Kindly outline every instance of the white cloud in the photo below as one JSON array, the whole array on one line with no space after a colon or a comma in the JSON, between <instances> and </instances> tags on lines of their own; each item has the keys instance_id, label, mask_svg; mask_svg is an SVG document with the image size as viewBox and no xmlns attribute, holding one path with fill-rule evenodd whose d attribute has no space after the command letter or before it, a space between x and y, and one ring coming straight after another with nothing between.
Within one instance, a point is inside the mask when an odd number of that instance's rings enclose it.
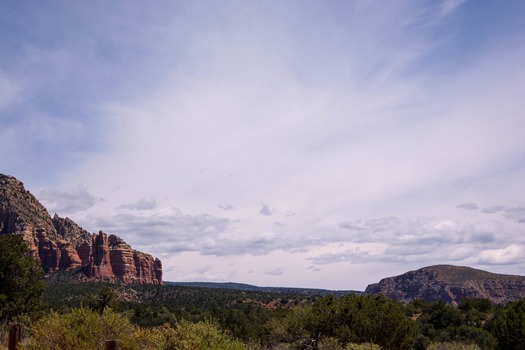
<instances>
[{"instance_id":1,"label":"white cloud","mask_svg":"<svg viewBox=\"0 0 525 350\"><path fill-rule=\"evenodd\" d=\"M518 88L525 83L524 54L512 17L493 18L490 11L470 11L470 7L489 5L451 0L437 3L401 1L386 5L373 2L314 2L232 3L163 2L159 4L95 3L88 8L72 3L26 8L14 3L11 17L0 14L12 44L7 69L0 65L0 91L6 91L4 104L14 115L0 117L0 157L7 171L40 191L50 208L75 214L79 223L91 230L106 229L137 247L163 257L170 279L238 278L258 284L292 283L319 287L377 279L387 273L438 262L495 261L488 256L520 242L525 210L520 206L523 189L524 101ZM494 33L484 37L479 21ZM353 275L352 282L341 280L341 274ZM500 10L510 14L511 6L503 3ZM73 190L78 183L86 184L83 189ZM514 24L512 36L506 31Z\"/></svg>"},{"instance_id":2,"label":"white cloud","mask_svg":"<svg viewBox=\"0 0 525 350\"><path fill-rule=\"evenodd\" d=\"M503 248L497 249L490 249L484 250L478 253L471 258L467 259L468 262L476 264L491 265L498 265L519 264L523 263L524 250L523 243L519 244L512 244Z\"/></svg>"}]
</instances>

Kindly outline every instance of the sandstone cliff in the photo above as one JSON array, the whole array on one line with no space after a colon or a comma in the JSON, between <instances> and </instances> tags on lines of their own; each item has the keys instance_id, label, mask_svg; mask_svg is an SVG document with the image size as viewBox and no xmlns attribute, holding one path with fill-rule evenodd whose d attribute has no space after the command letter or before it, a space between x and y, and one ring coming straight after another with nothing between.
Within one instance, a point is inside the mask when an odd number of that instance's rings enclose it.
<instances>
[{"instance_id":1,"label":"sandstone cliff","mask_svg":"<svg viewBox=\"0 0 525 350\"><path fill-rule=\"evenodd\" d=\"M465 298L484 298L489 299L496 303L503 303L525 297L525 276L520 276L497 274L466 267L446 265L437 265L422 268L418 270L408 272L399 276L384 278L378 283L369 285L365 290L365 294L382 294L389 298L407 302L416 299L422 299L428 301L442 300L449 303L457 303Z\"/></svg>"},{"instance_id":2,"label":"sandstone cliff","mask_svg":"<svg viewBox=\"0 0 525 350\"><path fill-rule=\"evenodd\" d=\"M162 265L159 259L154 259L151 255L136 251L117 236L107 234L101 231L97 234L91 234L80 227L69 218L60 218L56 213L52 219L46 209L30 192L25 190L23 183L13 177L0 174L0 234L21 234L29 246L29 254L41 263L45 273L52 273L56 271L73 270L82 272L90 279L119 280L125 283L145 283L162 284Z\"/></svg>"}]
</instances>

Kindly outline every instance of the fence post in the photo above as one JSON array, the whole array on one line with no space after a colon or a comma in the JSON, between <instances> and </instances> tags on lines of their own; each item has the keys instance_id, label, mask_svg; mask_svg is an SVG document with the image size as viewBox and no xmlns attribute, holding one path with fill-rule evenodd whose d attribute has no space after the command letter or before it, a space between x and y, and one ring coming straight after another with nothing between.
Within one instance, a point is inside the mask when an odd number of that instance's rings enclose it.
<instances>
[{"instance_id":1,"label":"fence post","mask_svg":"<svg viewBox=\"0 0 525 350\"><path fill-rule=\"evenodd\" d=\"M116 340L109 340L111 341L106 341L106 350L119 350L119 342Z\"/></svg>"},{"instance_id":2,"label":"fence post","mask_svg":"<svg viewBox=\"0 0 525 350\"><path fill-rule=\"evenodd\" d=\"M8 350L16 350L21 339L22 333L22 326L20 323L16 323L9 326L9 333Z\"/></svg>"}]
</instances>

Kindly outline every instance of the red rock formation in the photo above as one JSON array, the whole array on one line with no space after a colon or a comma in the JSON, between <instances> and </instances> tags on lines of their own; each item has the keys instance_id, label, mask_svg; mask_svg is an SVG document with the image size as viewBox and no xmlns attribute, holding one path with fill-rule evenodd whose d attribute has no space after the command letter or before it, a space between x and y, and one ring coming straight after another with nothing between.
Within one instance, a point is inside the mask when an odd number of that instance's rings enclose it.
<instances>
[{"instance_id":1,"label":"red rock formation","mask_svg":"<svg viewBox=\"0 0 525 350\"><path fill-rule=\"evenodd\" d=\"M70 243L65 241L59 241L58 245L60 249L61 256L59 261L58 268L60 270L64 270L78 267L82 265L82 261L79 256L77 251L74 246Z\"/></svg>"},{"instance_id":2,"label":"red rock formation","mask_svg":"<svg viewBox=\"0 0 525 350\"><path fill-rule=\"evenodd\" d=\"M90 259L88 270L88 277L115 277L112 269L107 235L101 230L98 235L93 235L92 253Z\"/></svg>"},{"instance_id":3,"label":"red rock formation","mask_svg":"<svg viewBox=\"0 0 525 350\"><path fill-rule=\"evenodd\" d=\"M160 260L156 259L154 260L151 255L136 251L134 251L134 255L133 257L135 261L136 271L136 275L140 282L143 283L143 281L151 280L155 282L152 283L161 283L162 267Z\"/></svg>"},{"instance_id":4,"label":"red rock formation","mask_svg":"<svg viewBox=\"0 0 525 350\"><path fill-rule=\"evenodd\" d=\"M47 234L44 230L40 228L36 230L38 241L38 255L45 271L54 271L58 270L59 263L61 256L61 251L58 247L55 241L51 240L47 235Z\"/></svg>"},{"instance_id":5,"label":"red rock formation","mask_svg":"<svg viewBox=\"0 0 525 350\"><path fill-rule=\"evenodd\" d=\"M151 283L158 284L162 283L162 265L159 259L154 260L151 255L135 251L120 238L100 231L99 234L90 234L68 218L61 218L56 214L52 219L44 207L30 192L25 190L23 184L13 177L0 174L0 234L18 234L22 235L27 244L31 256L40 261L45 272L50 273L61 270L75 269L82 266L82 270L89 278L109 280L120 280L125 283Z\"/></svg>"},{"instance_id":6,"label":"red rock formation","mask_svg":"<svg viewBox=\"0 0 525 350\"><path fill-rule=\"evenodd\" d=\"M118 237L114 235L109 236L110 253L114 274L120 279L124 281L129 283L136 282L138 276L136 276L136 269L135 262L133 258L133 251L130 246L126 244L123 240Z\"/></svg>"},{"instance_id":7,"label":"red rock formation","mask_svg":"<svg viewBox=\"0 0 525 350\"><path fill-rule=\"evenodd\" d=\"M89 264L91 255L92 253L92 241L84 243L82 243L74 248L76 249L76 250L79 256L82 265L86 265Z\"/></svg>"},{"instance_id":8,"label":"red rock formation","mask_svg":"<svg viewBox=\"0 0 525 350\"><path fill-rule=\"evenodd\" d=\"M162 263L160 259L156 258L155 259L153 266L153 269L155 277L155 281L156 280L158 284L162 284Z\"/></svg>"}]
</instances>

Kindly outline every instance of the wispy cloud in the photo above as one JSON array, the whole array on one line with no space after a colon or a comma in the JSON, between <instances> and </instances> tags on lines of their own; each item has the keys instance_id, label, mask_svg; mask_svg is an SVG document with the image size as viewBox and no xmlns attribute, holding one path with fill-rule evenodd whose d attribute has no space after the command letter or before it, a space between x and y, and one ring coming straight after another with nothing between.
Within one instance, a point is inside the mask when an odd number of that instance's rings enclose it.
<instances>
[{"instance_id":1,"label":"wispy cloud","mask_svg":"<svg viewBox=\"0 0 525 350\"><path fill-rule=\"evenodd\" d=\"M467 203L463 203L457 206L458 208L470 210L476 210L480 208L477 205L477 204L469 202L465 202Z\"/></svg>"},{"instance_id":2,"label":"wispy cloud","mask_svg":"<svg viewBox=\"0 0 525 350\"><path fill-rule=\"evenodd\" d=\"M498 205L482 209L483 213L491 214L496 213L501 213L507 218L516 222L520 223L525 224L525 206L513 207Z\"/></svg>"},{"instance_id":3,"label":"wispy cloud","mask_svg":"<svg viewBox=\"0 0 525 350\"><path fill-rule=\"evenodd\" d=\"M441 14L445 16L456 10L456 9L467 1L468 0L446 0L441 2L440 7L441 5Z\"/></svg>"},{"instance_id":4,"label":"wispy cloud","mask_svg":"<svg viewBox=\"0 0 525 350\"><path fill-rule=\"evenodd\" d=\"M155 209L157 206L157 202L153 199L148 200L144 199L141 199L137 201L138 202L128 204L124 204L118 207L118 208L135 210L144 210Z\"/></svg>"},{"instance_id":5,"label":"wispy cloud","mask_svg":"<svg viewBox=\"0 0 525 350\"><path fill-rule=\"evenodd\" d=\"M2 74L0 70L0 111L16 102L19 97L21 92L22 92L22 88L21 84L16 82Z\"/></svg>"},{"instance_id":6,"label":"wispy cloud","mask_svg":"<svg viewBox=\"0 0 525 350\"><path fill-rule=\"evenodd\" d=\"M161 1L152 5L116 0L108 4L97 0L88 6L70 1L47 4L10 2L0 14L5 45L0 65L0 156L5 172L19 177L54 210L74 215L85 228L110 231L166 260L167 278L237 278L257 283L257 277L272 284L307 281L342 286L341 272L364 280L410 266L447 261L477 264L518 270L521 259L502 259L503 254L514 258L523 246L520 233L525 216L521 196L525 173L524 100L518 87L525 83L522 17L525 9L519 2L491 3L455 0L428 2L406 0L389 3L351 1L341 2L208 2ZM366 275L357 271L359 264L366 264Z\"/></svg>"},{"instance_id":7,"label":"wispy cloud","mask_svg":"<svg viewBox=\"0 0 525 350\"><path fill-rule=\"evenodd\" d=\"M220 208L227 211L229 210L233 210L234 208L231 204L227 203L219 205L219 209Z\"/></svg>"},{"instance_id":8,"label":"wispy cloud","mask_svg":"<svg viewBox=\"0 0 525 350\"><path fill-rule=\"evenodd\" d=\"M87 210L103 199L96 197L90 193L85 185L78 185L69 189L59 190L44 190L39 192L37 196L49 210L52 210L62 215L66 214L69 215Z\"/></svg>"},{"instance_id":9,"label":"wispy cloud","mask_svg":"<svg viewBox=\"0 0 525 350\"><path fill-rule=\"evenodd\" d=\"M271 216L273 214L273 210L269 205L268 203L261 202L260 205L259 215L267 216Z\"/></svg>"},{"instance_id":10,"label":"wispy cloud","mask_svg":"<svg viewBox=\"0 0 525 350\"><path fill-rule=\"evenodd\" d=\"M264 274L272 276L279 276L283 274L284 269L282 268L275 268L277 269L272 269L266 270L265 269Z\"/></svg>"},{"instance_id":11,"label":"wispy cloud","mask_svg":"<svg viewBox=\"0 0 525 350\"><path fill-rule=\"evenodd\" d=\"M484 213L490 214L500 212L504 210L505 210L506 207L505 206L497 205L496 206L486 207L488 208L483 208L482 211Z\"/></svg>"}]
</instances>

